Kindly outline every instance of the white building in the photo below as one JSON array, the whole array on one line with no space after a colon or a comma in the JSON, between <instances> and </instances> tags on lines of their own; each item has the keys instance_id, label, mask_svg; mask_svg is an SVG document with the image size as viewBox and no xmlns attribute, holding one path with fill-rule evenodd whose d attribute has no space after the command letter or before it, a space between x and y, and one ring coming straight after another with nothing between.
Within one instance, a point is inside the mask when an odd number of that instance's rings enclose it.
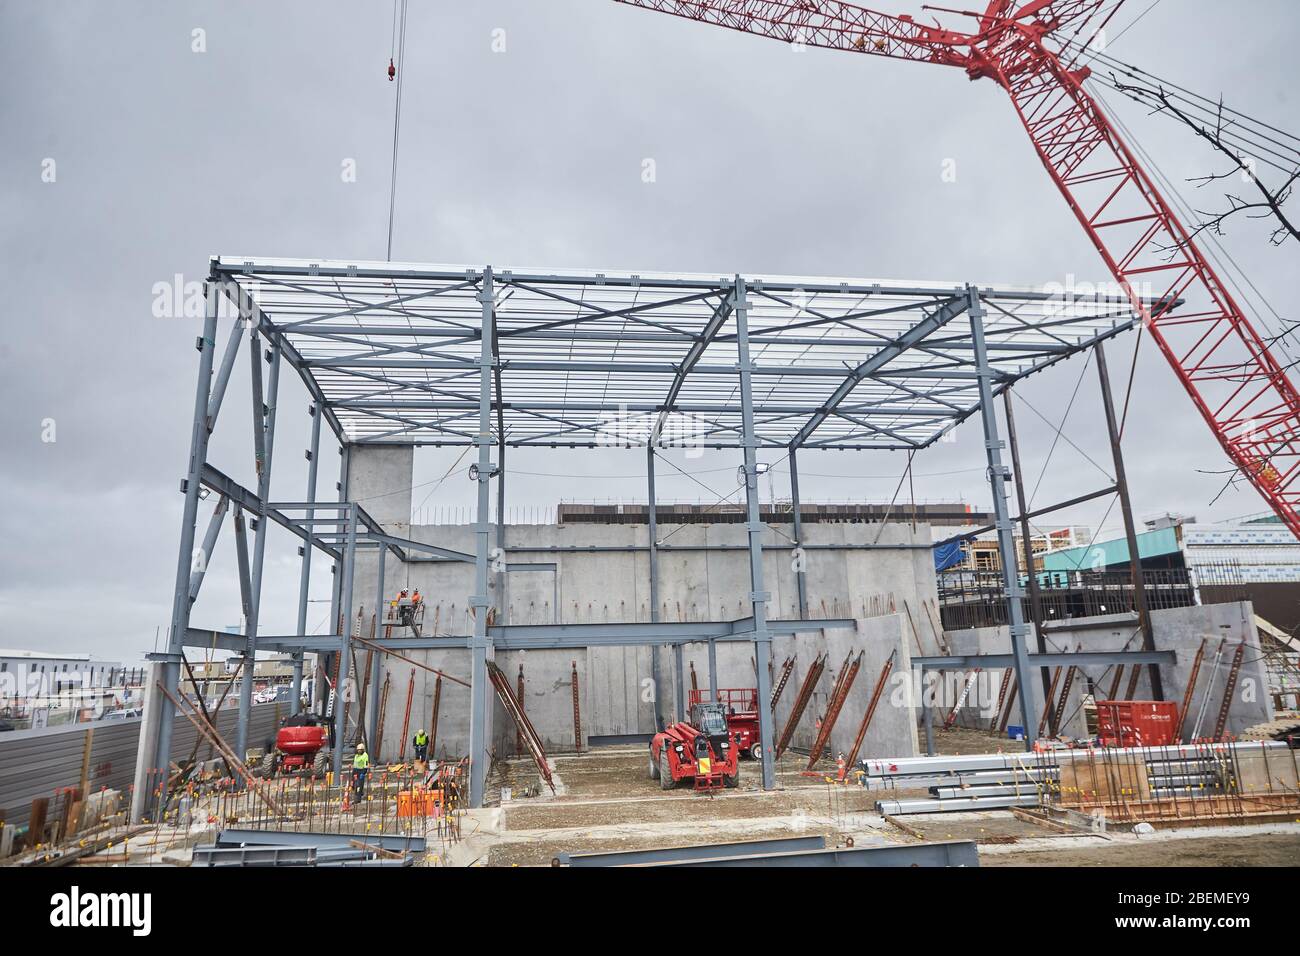
<instances>
[{"instance_id":1,"label":"white building","mask_svg":"<svg viewBox=\"0 0 1300 956\"><path fill-rule=\"evenodd\" d=\"M0 649L0 702L10 704L35 698L55 698L78 689L103 689L121 685L125 671L120 663L94 659L88 654L61 654L49 652L18 649Z\"/></svg>"}]
</instances>

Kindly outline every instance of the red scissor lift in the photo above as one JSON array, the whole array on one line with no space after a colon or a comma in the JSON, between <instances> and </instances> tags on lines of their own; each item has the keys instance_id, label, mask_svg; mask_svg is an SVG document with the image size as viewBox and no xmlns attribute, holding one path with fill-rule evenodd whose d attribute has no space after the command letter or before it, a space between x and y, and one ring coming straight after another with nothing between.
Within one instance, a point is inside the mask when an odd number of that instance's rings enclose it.
<instances>
[{"instance_id":1,"label":"red scissor lift","mask_svg":"<svg viewBox=\"0 0 1300 956\"><path fill-rule=\"evenodd\" d=\"M717 692L717 702L724 705L728 727L738 751L756 760L761 759L761 740L759 726L758 697L757 688L720 688ZM714 702L712 695L708 689L690 689L688 693L688 710L693 713L698 704Z\"/></svg>"}]
</instances>

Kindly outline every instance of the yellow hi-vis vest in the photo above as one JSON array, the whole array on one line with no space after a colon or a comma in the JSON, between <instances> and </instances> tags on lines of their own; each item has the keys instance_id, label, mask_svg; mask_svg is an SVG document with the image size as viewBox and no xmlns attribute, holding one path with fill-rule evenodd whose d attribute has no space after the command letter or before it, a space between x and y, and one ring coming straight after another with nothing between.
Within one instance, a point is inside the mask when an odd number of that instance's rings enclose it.
<instances>
[{"instance_id":1,"label":"yellow hi-vis vest","mask_svg":"<svg viewBox=\"0 0 1300 956\"><path fill-rule=\"evenodd\" d=\"M417 734L414 741L416 746L426 746L428 742L428 734Z\"/></svg>"},{"instance_id":2,"label":"yellow hi-vis vest","mask_svg":"<svg viewBox=\"0 0 1300 956\"><path fill-rule=\"evenodd\" d=\"M353 770L366 770L369 766L369 757L368 753L362 752L354 755L353 762Z\"/></svg>"}]
</instances>

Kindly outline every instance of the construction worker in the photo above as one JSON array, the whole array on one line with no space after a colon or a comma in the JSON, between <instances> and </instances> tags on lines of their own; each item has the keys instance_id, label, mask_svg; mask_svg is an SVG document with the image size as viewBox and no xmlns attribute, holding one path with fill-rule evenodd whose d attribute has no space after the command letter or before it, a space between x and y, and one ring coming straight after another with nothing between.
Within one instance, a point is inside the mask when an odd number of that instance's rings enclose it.
<instances>
[{"instance_id":1,"label":"construction worker","mask_svg":"<svg viewBox=\"0 0 1300 956\"><path fill-rule=\"evenodd\" d=\"M427 762L429 738L424 729L419 729L414 736L413 743L415 754L415 760L422 762Z\"/></svg>"},{"instance_id":2,"label":"construction worker","mask_svg":"<svg viewBox=\"0 0 1300 956\"><path fill-rule=\"evenodd\" d=\"M399 618L404 625L408 625L411 621L412 607L408 602L410 593L408 588L401 588L397 602Z\"/></svg>"},{"instance_id":3,"label":"construction worker","mask_svg":"<svg viewBox=\"0 0 1300 956\"><path fill-rule=\"evenodd\" d=\"M352 783L354 794L358 800L364 797L366 780L368 776L370 760L364 743L358 742L353 760L352 775Z\"/></svg>"},{"instance_id":4,"label":"construction worker","mask_svg":"<svg viewBox=\"0 0 1300 956\"><path fill-rule=\"evenodd\" d=\"M847 770L847 765L845 755L843 752L839 752L837 756L837 780L844 781Z\"/></svg>"}]
</instances>

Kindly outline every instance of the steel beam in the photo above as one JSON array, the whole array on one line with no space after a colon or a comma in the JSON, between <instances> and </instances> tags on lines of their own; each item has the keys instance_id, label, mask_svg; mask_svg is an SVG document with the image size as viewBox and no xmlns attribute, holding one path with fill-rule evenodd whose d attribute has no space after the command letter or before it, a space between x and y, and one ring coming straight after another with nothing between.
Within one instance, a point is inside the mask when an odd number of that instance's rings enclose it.
<instances>
[{"instance_id":1,"label":"steel beam","mask_svg":"<svg viewBox=\"0 0 1300 956\"><path fill-rule=\"evenodd\" d=\"M573 649L602 646L670 646L679 644L752 641L755 633L752 618L737 621L691 622L516 625L494 625L487 628L494 647L504 650ZM284 651L334 652L341 645L339 636L295 635L259 635L259 647ZM374 643L393 650L465 649L471 646L472 635L381 639ZM854 628L853 619L813 619L805 621L768 621L768 635L806 633L818 630ZM214 642L230 641L233 648L242 636L191 628L185 646L205 647Z\"/></svg>"},{"instance_id":2,"label":"steel beam","mask_svg":"<svg viewBox=\"0 0 1300 956\"><path fill-rule=\"evenodd\" d=\"M1174 651L1086 651L1026 655L1027 666L1048 668L1073 665L1080 668L1121 664L1130 665L1174 665L1177 659ZM912 666L924 670L966 670L1016 667L1016 654L973 654L966 655L924 656L911 658Z\"/></svg>"},{"instance_id":3,"label":"steel beam","mask_svg":"<svg viewBox=\"0 0 1300 956\"><path fill-rule=\"evenodd\" d=\"M626 866L665 863L701 859L714 859L732 856L750 856L761 853L775 853L825 849L825 836L816 835L738 842L670 847L638 850L581 853L573 854L562 852L552 860L552 865L583 868Z\"/></svg>"},{"instance_id":4,"label":"steel beam","mask_svg":"<svg viewBox=\"0 0 1300 956\"><path fill-rule=\"evenodd\" d=\"M213 430L224 396L243 335L244 322L236 322L231 331L219 370L214 380L206 410L206 423L209 433Z\"/></svg>"},{"instance_id":5,"label":"steel beam","mask_svg":"<svg viewBox=\"0 0 1300 956\"><path fill-rule=\"evenodd\" d=\"M979 867L978 851L975 841L944 841L944 842L899 845L892 844L789 852L761 853L750 855L644 864L650 866L697 867L851 867L855 868L972 867Z\"/></svg>"},{"instance_id":6,"label":"steel beam","mask_svg":"<svg viewBox=\"0 0 1300 956\"><path fill-rule=\"evenodd\" d=\"M245 510L260 515L263 509L261 501L255 492L245 488L211 465L205 463L201 470L201 484L241 505ZM320 536L308 530L284 514L273 505L267 505L266 510L267 517L301 539L307 544L318 548L337 559L339 552Z\"/></svg>"},{"instance_id":7,"label":"steel beam","mask_svg":"<svg viewBox=\"0 0 1300 956\"><path fill-rule=\"evenodd\" d=\"M189 591L189 598L192 605L197 598L229 505L229 499L222 494L214 507L200 552L195 556L197 565L191 573Z\"/></svg>"},{"instance_id":8,"label":"steel beam","mask_svg":"<svg viewBox=\"0 0 1300 956\"><path fill-rule=\"evenodd\" d=\"M799 431L790 444L796 448L806 443L816 429L827 419L861 382L913 347L918 345L931 335L967 309L968 297L963 294L952 298L900 336L897 340L884 346L854 369L824 404ZM744 281L737 277L738 282Z\"/></svg>"}]
</instances>

